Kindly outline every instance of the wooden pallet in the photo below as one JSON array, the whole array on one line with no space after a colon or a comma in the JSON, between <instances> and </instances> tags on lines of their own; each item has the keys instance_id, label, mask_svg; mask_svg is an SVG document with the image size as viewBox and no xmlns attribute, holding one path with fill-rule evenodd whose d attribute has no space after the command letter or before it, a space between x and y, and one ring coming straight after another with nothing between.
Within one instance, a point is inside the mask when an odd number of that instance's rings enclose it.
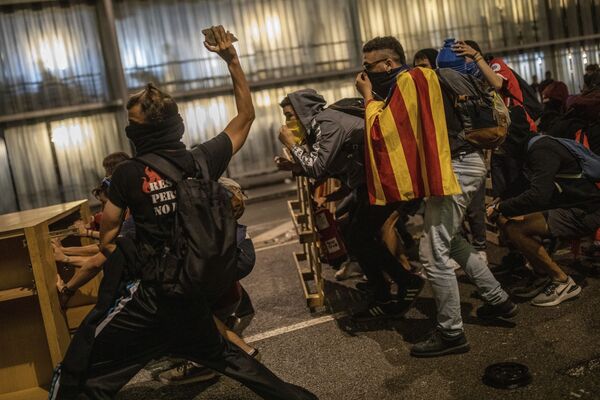
<instances>
[{"instance_id":1,"label":"wooden pallet","mask_svg":"<svg viewBox=\"0 0 600 400\"><path fill-rule=\"evenodd\" d=\"M321 275L321 265L320 258L321 250L317 232L315 227L314 212L312 205L311 186L307 178L301 177L297 177L297 200L288 201L288 208L292 221L300 242L303 248L302 252L294 252L293 257L300 279L306 301L308 307L315 308L323 306L324 302L324 286L323 279Z\"/></svg>"}]
</instances>

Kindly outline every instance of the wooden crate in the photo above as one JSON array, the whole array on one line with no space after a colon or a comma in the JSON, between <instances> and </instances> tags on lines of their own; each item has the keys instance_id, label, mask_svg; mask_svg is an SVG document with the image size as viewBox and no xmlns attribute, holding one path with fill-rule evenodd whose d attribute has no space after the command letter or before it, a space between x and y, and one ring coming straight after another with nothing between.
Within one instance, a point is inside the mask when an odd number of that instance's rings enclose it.
<instances>
[{"instance_id":1,"label":"wooden crate","mask_svg":"<svg viewBox=\"0 0 600 400\"><path fill-rule=\"evenodd\" d=\"M60 307L56 285L57 268L50 243L50 231L64 228L79 218L89 220L90 212L87 199L23 212L0 215L0 251L3 256L0 262L0 336L0 400L26 400L46 399L53 369L63 358L70 341L69 329L76 328L85 314L92 308L96 301L100 277L94 279L80 289L73 299L65 313ZM82 245L91 243L88 239L81 239Z\"/></svg>"}]
</instances>

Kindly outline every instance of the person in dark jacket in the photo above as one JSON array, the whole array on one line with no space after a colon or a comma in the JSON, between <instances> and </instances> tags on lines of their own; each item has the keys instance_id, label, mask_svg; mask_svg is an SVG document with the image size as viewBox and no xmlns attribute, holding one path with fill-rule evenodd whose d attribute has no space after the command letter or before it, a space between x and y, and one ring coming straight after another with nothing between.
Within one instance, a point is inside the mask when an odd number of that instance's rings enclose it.
<instances>
[{"instance_id":1,"label":"person in dark jacket","mask_svg":"<svg viewBox=\"0 0 600 400\"><path fill-rule=\"evenodd\" d=\"M314 179L320 180L332 177L340 179L346 188L352 190L364 184L365 180L363 155L362 157L364 126L364 119L341 111L326 107L326 100L313 89L304 89L288 94L280 104L282 108L287 121L295 122L297 126L291 129L286 124L280 132L280 140L291 152L295 161L295 172ZM276 162L279 168L286 165L285 160L277 158ZM298 132L306 139L302 145L297 142ZM292 129L296 130L295 137Z\"/></svg>"},{"instance_id":2,"label":"person in dark jacket","mask_svg":"<svg viewBox=\"0 0 600 400\"><path fill-rule=\"evenodd\" d=\"M438 54L438 50L431 48L427 48L419 50L415 54L413 60L413 67L419 67L435 69L438 67L436 61Z\"/></svg>"},{"instance_id":3,"label":"person in dark jacket","mask_svg":"<svg viewBox=\"0 0 600 400\"><path fill-rule=\"evenodd\" d=\"M334 177L340 179L346 188L352 191L349 223L345 240L348 247L356 257L375 295L375 302L352 316L357 321L366 321L385 318L400 317L405 314L422 289L424 283L422 279L406 271L386 248L381 238L380 229L393 211L401 207L403 212L406 204L385 206L370 206L366 184L363 147L364 143L364 119L327 106L324 98L311 88L290 93L281 104L288 123L281 129L279 138L293 156L293 162L277 159L280 169L293 169L295 173L319 180ZM384 276L384 270L398 286L397 296L392 295L389 285ZM290 122L299 121L299 128L305 135L295 133L289 128ZM306 138L304 144L298 144L298 136ZM337 200L334 195L328 196L327 201Z\"/></svg>"},{"instance_id":4,"label":"person in dark jacket","mask_svg":"<svg viewBox=\"0 0 600 400\"><path fill-rule=\"evenodd\" d=\"M513 294L522 297L533 297L532 304L538 306L555 306L568 299L578 296L581 289L550 256L542 243L544 238L561 239L573 239L591 235L600 227L600 191L593 182L582 176L582 169L578 160L567 148L557 140L549 136L543 136L530 143L531 139L522 141L521 148L513 148L513 154L525 159L525 163L529 184L527 189L488 208L487 213L491 220L497 219L499 225L511 242L523 253L534 269L534 275L521 287L514 288Z\"/></svg>"}]
</instances>

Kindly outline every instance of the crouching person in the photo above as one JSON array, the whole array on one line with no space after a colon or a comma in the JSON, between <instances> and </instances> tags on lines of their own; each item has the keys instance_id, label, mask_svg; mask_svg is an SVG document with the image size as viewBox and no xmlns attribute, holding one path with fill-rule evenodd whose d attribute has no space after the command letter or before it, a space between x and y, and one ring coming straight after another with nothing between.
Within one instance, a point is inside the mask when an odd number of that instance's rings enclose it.
<instances>
[{"instance_id":1,"label":"crouching person","mask_svg":"<svg viewBox=\"0 0 600 400\"><path fill-rule=\"evenodd\" d=\"M582 289L551 257L542 243L542 239L575 239L593 235L600 226L600 191L596 183L600 178L600 158L573 140L536 135L511 149L512 153L524 159L528 172L529 188L523 192L487 209L489 219L497 220L500 227L512 244L524 254L534 270L533 276L514 288L513 295L532 299L532 304L538 306L554 306L579 295ZM579 160L586 160L583 165Z\"/></svg>"},{"instance_id":2,"label":"crouching person","mask_svg":"<svg viewBox=\"0 0 600 400\"><path fill-rule=\"evenodd\" d=\"M64 360L55 373L49 399L113 399L121 388L150 360L169 355L194 361L239 381L265 399L317 399L313 394L297 386L285 383L254 358L222 337L215 325L210 307L219 289L229 289L236 272L236 224L225 191L216 181L226 168L231 158L245 142L254 118L254 111L249 88L230 36L220 26L211 28L218 44L212 46L205 42L206 49L216 53L226 62L232 78L238 114L218 136L188 152L182 141L184 126L175 100L151 85L131 97L127 105L129 122L125 132L136 148L136 158L123 163L114 171L101 226L101 253L106 259L99 303L110 306L93 309L73 339ZM126 208L135 218L136 241L122 239L114 243ZM124 271L116 275L112 269L120 267Z\"/></svg>"},{"instance_id":3,"label":"crouching person","mask_svg":"<svg viewBox=\"0 0 600 400\"><path fill-rule=\"evenodd\" d=\"M352 191L352 204L349 208L349 220L345 236L347 247L357 259L361 268L367 277L370 288L374 292L375 300L364 309L354 314L353 319L358 322L389 318L398 318L404 315L423 288L423 280L417 276L407 272L387 249L381 238L381 228L390 215L400 206L396 203L385 206L371 206L369 202L364 161L364 116L353 115L345 108L325 107L326 103L323 97L310 88L289 94L281 105L288 121L296 121L306 137L306 145L302 146L295 142L293 133L287 127L283 127L280 134L280 140L290 151L294 159L295 172L316 179L335 177L341 180L345 187ZM393 295L385 278L384 270L398 286L398 293ZM326 200L333 201L335 193Z\"/></svg>"}]
</instances>

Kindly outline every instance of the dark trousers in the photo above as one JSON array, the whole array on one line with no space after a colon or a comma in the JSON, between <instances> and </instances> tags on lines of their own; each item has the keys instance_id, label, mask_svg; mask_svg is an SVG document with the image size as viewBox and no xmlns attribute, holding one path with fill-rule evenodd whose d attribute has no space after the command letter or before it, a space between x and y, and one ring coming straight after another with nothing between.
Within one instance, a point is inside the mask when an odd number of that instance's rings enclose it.
<instances>
[{"instance_id":1,"label":"dark trousers","mask_svg":"<svg viewBox=\"0 0 600 400\"><path fill-rule=\"evenodd\" d=\"M385 271L399 287L398 297L403 298L408 284L416 278L403 268L382 242L380 232L381 228L392 212L399 208L398 203L384 206L374 206L370 205L366 188L360 188L355 191L354 205L350 211L350 218L346 240L347 244L358 261L370 284L374 287L376 301L388 301L392 299L389 287L384 275Z\"/></svg>"},{"instance_id":2,"label":"dark trousers","mask_svg":"<svg viewBox=\"0 0 600 400\"><path fill-rule=\"evenodd\" d=\"M506 154L499 154L493 153L491 159L492 194L494 198L498 198L505 199L510 196L510 192L513 191L515 186L521 186L521 184L523 173L523 163L519 160Z\"/></svg>"},{"instance_id":3,"label":"dark trousers","mask_svg":"<svg viewBox=\"0 0 600 400\"><path fill-rule=\"evenodd\" d=\"M113 399L121 388L142 368L151 360L167 355L194 361L237 380L265 399L317 399L315 395L302 388L282 381L268 369L236 346L225 340L217 330L207 303L202 300L193 301L165 298L159 295L154 287L135 281L128 284L124 294L106 314L103 318L95 322L93 327L93 343L89 349L80 341L74 339L71 346L80 346L82 352L89 351L89 368L77 387L62 385L63 373L67 378L70 371L65 368L69 363L57 369L50 392L50 399ZM80 332L90 331L89 326L81 326ZM77 354L77 348L70 348L68 353Z\"/></svg>"}]
</instances>

